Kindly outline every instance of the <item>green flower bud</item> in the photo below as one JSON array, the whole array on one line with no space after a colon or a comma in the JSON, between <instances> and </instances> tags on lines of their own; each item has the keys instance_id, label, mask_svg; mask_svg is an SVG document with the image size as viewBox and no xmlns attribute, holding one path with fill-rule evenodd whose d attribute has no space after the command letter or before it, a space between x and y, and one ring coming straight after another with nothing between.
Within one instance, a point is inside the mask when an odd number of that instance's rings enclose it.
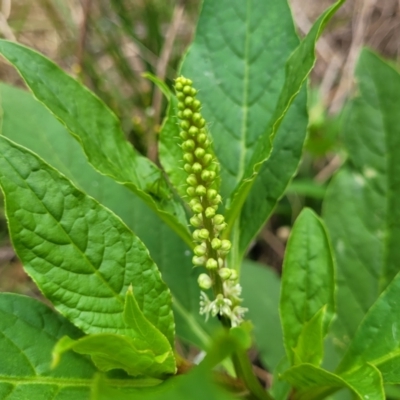
<instances>
[{"instance_id":1,"label":"green flower bud","mask_svg":"<svg viewBox=\"0 0 400 400\"><path fill-rule=\"evenodd\" d=\"M195 136L197 135L199 131L197 127L193 126L191 126L188 132L190 136Z\"/></svg>"},{"instance_id":2,"label":"green flower bud","mask_svg":"<svg viewBox=\"0 0 400 400\"><path fill-rule=\"evenodd\" d=\"M181 131L179 135L183 140L189 139L188 138L188 132L186 131Z\"/></svg>"},{"instance_id":3,"label":"green flower bud","mask_svg":"<svg viewBox=\"0 0 400 400\"><path fill-rule=\"evenodd\" d=\"M205 214L207 218L211 218L215 216L216 211L215 209L211 207L207 207L205 211Z\"/></svg>"},{"instance_id":4,"label":"green flower bud","mask_svg":"<svg viewBox=\"0 0 400 400\"><path fill-rule=\"evenodd\" d=\"M188 130L190 127L190 123L188 121L184 120L180 122L180 127L185 130ZM182 119L183 113L181 117L178 112L178 118Z\"/></svg>"},{"instance_id":5,"label":"green flower bud","mask_svg":"<svg viewBox=\"0 0 400 400\"><path fill-rule=\"evenodd\" d=\"M183 117L186 119L190 119L193 115L192 109L191 111L189 108L186 108L183 112Z\"/></svg>"},{"instance_id":6,"label":"green flower bud","mask_svg":"<svg viewBox=\"0 0 400 400\"><path fill-rule=\"evenodd\" d=\"M201 175L201 177L204 181L209 182L213 181L215 179L216 175L214 171L212 171L204 170Z\"/></svg>"},{"instance_id":7,"label":"green flower bud","mask_svg":"<svg viewBox=\"0 0 400 400\"><path fill-rule=\"evenodd\" d=\"M201 257L195 256L192 258L192 262L194 266L201 266L205 265L206 261L206 257L202 256Z\"/></svg>"},{"instance_id":8,"label":"green flower bud","mask_svg":"<svg viewBox=\"0 0 400 400\"><path fill-rule=\"evenodd\" d=\"M206 290L210 289L212 286L212 281L210 277L207 274L203 273L204 274L200 274L198 278L198 283L201 289Z\"/></svg>"},{"instance_id":9,"label":"green flower bud","mask_svg":"<svg viewBox=\"0 0 400 400\"><path fill-rule=\"evenodd\" d=\"M220 257L218 259L218 265L220 269L224 267L224 259Z\"/></svg>"},{"instance_id":10,"label":"green flower bud","mask_svg":"<svg viewBox=\"0 0 400 400\"><path fill-rule=\"evenodd\" d=\"M224 280L226 280L230 278L232 270L228 268L221 268L218 272L219 276Z\"/></svg>"},{"instance_id":11,"label":"green flower bud","mask_svg":"<svg viewBox=\"0 0 400 400\"><path fill-rule=\"evenodd\" d=\"M225 239L223 241L222 239L221 246L221 250L224 251L229 251L231 248L231 242L229 240Z\"/></svg>"},{"instance_id":12,"label":"green flower bud","mask_svg":"<svg viewBox=\"0 0 400 400\"><path fill-rule=\"evenodd\" d=\"M199 173L201 172L203 167L202 166L200 163L196 162L192 165L192 169L194 173Z\"/></svg>"},{"instance_id":13,"label":"green flower bud","mask_svg":"<svg viewBox=\"0 0 400 400\"><path fill-rule=\"evenodd\" d=\"M210 145L211 144L210 140L207 139L202 145L204 149L207 149Z\"/></svg>"},{"instance_id":14,"label":"green flower bud","mask_svg":"<svg viewBox=\"0 0 400 400\"><path fill-rule=\"evenodd\" d=\"M217 195L218 194L216 190L214 189L208 189L207 194L207 198L210 200L214 199Z\"/></svg>"},{"instance_id":15,"label":"green flower bud","mask_svg":"<svg viewBox=\"0 0 400 400\"><path fill-rule=\"evenodd\" d=\"M233 281L236 281L238 278L238 274L236 270L231 270L231 275L229 279Z\"/></svg>"},{"instance_id":16,"label":"green flower bud","mask_svg":"<svg viewBox=\"0 0 400 400\"><path fill-rule=\"evenodd\" d=\"M188 176L186 180L187 183L192 186L196 186L198 184L196 176L193 174L192 174Z\"/></svg>"},{"instance_id":17,"label":"green flower bud","mask_svg":"<svg viewBox=\"0 0 400 400\"><path fill-rule=\"evenodd\" d=\"M210 154L208 153L203 157L202 162L204 166L208 166L211 162L213 160L213 156Z\"/></svg>"},{"instance_id":18,"label":"green flower bud","mask_svg":"<svg viewBox=\"0 0 400 400\"><path fill-rule=\"evenodd\" d=\"M178 100L183 100L185 99L185 95L181 92L178 92L177 95Z\"/></svg>"},{"instance_id":19,"label":"green flower bud","mask_svg":"<svg viewBox=\"0 0 400 400\"><path fill-rule=\"evenodd\" d=\"M203 206L199 203L192 205L191 208L194 213L202 213L203 211Z\"/></svg>"},{"instance_id":20,"label":"green flower bud","mask_svg":"<svg viewBox=\"0 0 400 400\"><path fill-rule=\"evenodd\" d=\"M192 164L194 160L194 157L192 153L185 153L183 156L183 160L187 162L188 163Z\"/></svg>"},{"instance_id":21,"label":"green flower bud","mask_svg":"<svg viewBox=\"0 0 400 400\"><path fill-rule=\"evenodd\" d=\"M218 263L215 259L211 258L209 258L206 263L206 268L212 270L217 269L218 267Z\"/></svg>"},{"instance_id":22,"label":"green flower bud","mask_svg":"<svg viewBox=\"0 0 400 400\"><path fill-rule=\"evenodd\" d=\"M180 81L178 77L175 82L175 90L178 91L182 91L183 87L182 83Z\"/></svg>"},{"instance_id":23,"label":"green flower bud","mask_svg":"<svg viewBox=\"0 0 400 400\"><path fill-rule=\"evenodd\" d=\"M187 139L189 140L184 141L182 145L183 150L186 151L193 151L195 147L195 142L191 139Z\"/></svg>"},{"instance_id":24,"label":"green flower bud","mask_svg":"<svg viewBox=\"0 0 400 400\"><path fill-rule=\"evenodd\" d=\"M216 232L220 232L224 230L226 228L227 224L226 223L222 223L224 224L214 225L214 228Z\"/></svg>"},{"instance_id":25,"label":"green flower bud","mask_svg":"<svg viewBox=\"0 0 400 400\"><path fill-rule=\"evenodd\" d=\"M197 125L201 127L204 127L205 125L205 120L206 119L202 118L198 121Z\"/></svg>"},{"instance_id":26,"label":"green flower bud","mask_svg":"<svg viewBox=\"0 0 400 400\"><path fill-rule=\"evenodd\" d=\"M201 102L199 100L195 99L193 102L192 106L194 110L199 110L201 106Z\"/></svg>"},{"instance_id":27,"label":"green flower bud","mask_svg":"<svg viewBox=\"0 0 400 400\"><path fill-rule=\"evenodd\" d=\"M205 153L206 153L204 149L199 147L200 148L196 148L196 150L194 152L195 156L200 159L204 157Z\"/></svg>"},{"instance_id":28,"label":"green flower bud","mask_svg":"<svg viewBox=\"0 0 400 400\"><path fill-rule=\"evenodd\" d=\"M192 234L192 236L194 240L195 241L199 241L203 240L199 237L200 229L196 229Z\"/></svg>"},{"instance_id":29,"label":"green flower bud","mask_svg":"<svg viewBox=\"0 0 400 400\"><path fill-rule=\"evenodd\" d=\"M199 196L204 196L206 194L207 190L203 185L198 185L195 190L196 194Z\"/></svg>"},{"instance_id":30,"label":"green flower bud","mask_svg":"<svg viewBox=\"0 0 400 400\"><path fill-rule=\"evenodd\" d=\"M188 196L192 197L195 196L196 192L195 194L195 188L192 186L189 186L186 190L186 194L187 192Z\"/></svg>"},{"instance_id":31,"label":"green flower bud","mask_svg":"<svg viewBox=\"0 0 400 400\"><path fill-rule=\"evenodd\" d=\"M194 100L193 97L189 97L191 96L187 97L186 98L184 104L184 105L189 106L193 103ZM179 103L178 106L179 108Z\"/></svg>"},{"instance_id":32,"label":"green flower bud","mask_svg":"<svg viewBox=\"0 0 400 400\"><path fill-rule=\"evenodd\" d=\"M193 114L193 122L195 122L195 123L201 120L202 116L201 118L201 114L196 112L196 113Z\"/></svg>"},{"instance_id":33,"label":"green flower bud","mask_svg":"<svg viewBox=\"0 0 400 400\"><path fill-rule=\"evenodd\" d=\"M193 98L197 93L197 90L193 88L192 87L190 93Z\"/></svg>"},{"instance_id":34,"label":"green flower bud","mask_svg":"<svg viewBox=\"0 0 400 400\"><path fill-rule=\"evenodd\" d=\"M182 111L178 111L177 115L179 119L182 119L183 117L183 112Z\"/></svg>"},{"instance_id":35,"label":"green flower bud","mask_svg":"<svg viewBox=\"0 0 400 400\"><path fill-rule=\"evenodd\" d=\"M219 225L223 223L224 223L225 220L223 215L219 214L217 214L213 219L213 221L215 225Z\"/></svg>"},{"instance_id":36,"label":"green flower bud","mask_svg":"<svg viewBox=\"0 0 400 400\"><path fill-rule=\"evenodd\" d=\"M190 222L192 226L198 228L202 227L203 223L201 216L201 214L199 215L195 215L190 218Z\"/></svg>"},{"instance_id":37,"label":"green flower bud","mask_svg":"<svg viewBox=\"0 0 400 400\"><path fill-rule=\"evenodd\" d=\"M213 238L211 242L211 246L214 250L218 250L221 246L221 240L217 238Z\"/></svg>"},{"instance_id":38,"label":"green flower bud","mask_svg":"<svg viewBox=\"0 0 400 400\"><path fill-rule=\"evenodd\" d=\"M211 200L212 204L216 205L220 203L221 203L222 199L222 198L218 193L217 195L212 201Z\"/></svg>"},{"instance_id":39,"label":"green flower bud","mask_svg":"<svg viewBox=\"0 0 400 400\"><path fill-rule=\"evenodd\" d=\"M199 245L195 247L193 251L195 255L201 257L199 256L203 256L205 255L207 251L205 246L201 245Z\"/></svg>"},{"instance_id":40,"label":"green flower bud","mask_svg":"<svg viewBox=\"0 0 400 400\"><path fill-rule=\"evenodd\" d=\"M188 86L184 86L182 90L183 93L187 95L190 95L192 91L192 88L191 87L187 85Z\"/></svg>"},{"instance_id":41,"label":"green flower bud","mask_svg":"<svg viewBox=\"0 0 400 400\"><path fill-rule=\"evenodd\" d=\"M180 110L184 110L185 108L185 104L182 102L178 102L177 108Z\"/></svg>"},{"instance_id":42,"label":"green flower bud","mask_svg":"<svg viewBox=\"0 0 400 400\"><path fill-rule=\"evenodd\" d=\"M207 229L203 228L204 229L200 229L198 234L199 238L204 239L202 240L207 240L209 237L209 231Z\"/></svg>"},{"instance_id":43,"label":"green flower bud","mask_svg":"<svg viewBox=\"0 0 400 400\"><path fill-rule=\"evenodd\" d=\"M207 135L204 133L200 133L197 138L198 143L203 144L207 139Z\"/></svg>"},{"instance_id":44,"label":"green flower bud","mask_svg":"<svg viewBox=\"0 0 400 400\"><path fill-rule=\"evenodd\" d=\"M191 86L192 86L192 82L193 83L191 79L187 78L185 80L185 84Z\"/></svg>"},{"instance_id":45,"label":"green flower bud","mask_svg":"<svg viewBox=\"0 0 400 400\"><path fill-rule=\"evenodd\" d=\"M192 165L190 164L186 164L184 165L184 169L187 173L191 173L192 171Z\"/></svg>"}]
</instances>

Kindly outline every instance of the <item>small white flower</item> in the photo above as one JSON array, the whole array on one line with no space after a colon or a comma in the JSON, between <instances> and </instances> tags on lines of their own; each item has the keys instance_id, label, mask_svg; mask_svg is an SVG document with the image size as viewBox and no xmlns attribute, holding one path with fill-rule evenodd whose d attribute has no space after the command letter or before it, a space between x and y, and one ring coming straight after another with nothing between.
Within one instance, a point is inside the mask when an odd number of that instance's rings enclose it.
<instances>
[{"instance_id":1,"label":"small white flower","mask_svg":"<svg viewBox=\"0 0 400 400\"><path fill-rule=\"evenodd\" d=\"M206 322L208 320L211 310L212 310L213 302L211 302L206 294L202 291L201 290L200 297L200 315L201 315L205 314L206 318Z\"/></svg>"},{"instance_id":2,"label":"small white flower","mask_svg":"<svg viewBox=\"0 0 400 400\"><path fill-rule=\"evenodd\" d=\"M242 288L240 284L232 282L233 281L225 281L223 284L223 288L225 296L236 300L241 301L240 297L242 290Z\"/></svg>"},{"instance_id":3,"label":"small white flower","mask_svg":"<svg viewBox=\"0 0 400 400\"><path fill-rule=\"evenodd\" d=\"M248 311L248 309L240 306L235 306L231 313L231 319L232 327L235 327L241 324L241 322L243 322L244 317L244 313Z\"/></svg>"},{"instance_id":4,"label":"small white flower","mask_svg":"<svg viewBox=\"0 0 400 400\"><path fill-rule=\"evenodd\" d=\"M231 310L232 302L228 298L224 298L222 294L218 294L216 299L212 302L212 306L211 311L212 316L216 316L217 314L224 315L225 315L229 317L231 316Z\"/></svg>"}]
</instances>

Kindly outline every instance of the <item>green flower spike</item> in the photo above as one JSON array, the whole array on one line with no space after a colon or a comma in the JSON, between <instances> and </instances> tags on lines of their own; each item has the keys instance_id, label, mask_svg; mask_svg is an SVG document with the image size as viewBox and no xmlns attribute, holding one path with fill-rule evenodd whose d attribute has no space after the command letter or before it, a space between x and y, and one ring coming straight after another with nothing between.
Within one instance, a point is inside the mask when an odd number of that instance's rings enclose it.
<instances>
[{"instance_id":1,"label":"green flower spike","mask_svg":"<svg viewBox=\"0 0 400 400\"><path fill-rule=\"evenodd\" d=\"M192 87L192 81L181 76L175 80L176 95L178 100L178 113L180 133L182 140L181 146L184 151L183 160L183 168L188 174L186 181L187 187L188 205L194 214L189 221L194 228L193 239L196 244L194 251L193 264L197 267L205 267L208 272L200 275L198 282L202 290L213 289L215 298L212 302L205 293L201 292L200 314L205 314L206 318L219 314L228 325L237 326L242 322L246 309L240 306L242 299L240 298L241 288L236 271L229 269L226 264L226 257L231 247L231 242L225 239L221 241L220 237L226 226L224 215L217 214L218 206L222 199L217 190L216 180L218 176L219 166L211 149L211 142L207 131L206 122L201 113L201 102L196 99L197 90Z\"/></svg>"}]
</instances>

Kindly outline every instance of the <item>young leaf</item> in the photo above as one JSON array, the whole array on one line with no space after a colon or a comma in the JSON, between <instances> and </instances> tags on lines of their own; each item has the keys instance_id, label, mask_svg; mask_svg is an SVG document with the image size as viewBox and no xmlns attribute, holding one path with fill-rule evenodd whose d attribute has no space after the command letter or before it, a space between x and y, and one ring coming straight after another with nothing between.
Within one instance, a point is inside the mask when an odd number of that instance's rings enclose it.
<instances>
[{"instance_id":1,"label":"young leaf","mask_svg":"<svg viewBox=\"0 0 400 400\"><path fill-rule=\"evenodd\" d=\"M267 126L256 139L254 143L254 151L244 165L242 174L240 176L240 181L230 198L231 201L228 208L227 217L228 226L231 226L238 216L252 186L256 177L265 161L269 158L271 152L273 141L280 125L289 108L293 101L299 93L315 62L315 55L314 50L316 41L322 32L326 24L345 0L339 0L320 16L304 39L292 54L288 60L286 66L286 74L285 81L276 106Z\"/></svg>"},{"instance_id":2,"label":"young leaf","mask_svg":"<svg viewBox=\"0 0 400 400\"><path fill-rule=\"evenodd\" d=\"M247 315L254 325L254 335L257 347L260 352L260 356L265 366L270 370L274 370L285 354L282 338L282 332L280 324L279 315L280 280L276 273L270 268L245 259L242 266L241 283L243 290L244 307L247 307L249 310Z\"/></svg>"},{"instance_id":3,"label":"young leaf","mask_svg":"<svg viewBox=\"0 0 400 400\"><path fill-rule=\"evenodd\" d=\"M58 310L86 333L101 333L108 332L129 335L133 330L126 327L123 319L124 297L129 285L133 285L136 299L146 318L165 335L172 345L174 338L174 324L169 290L161 279L160 274L142 242L111 212L78 190L65 178L35 155L5 138L0 136L0 184L5 195L6 209L11 238L15 249L26 269L46 296L50 299Z\"/></svg>"},{"instance_id":4,"label":"young leaf","mask_svg":"<svg viewBox=\"0 0 400 400\"><path fill-rule=\"evenodd\" d=\"M14 65L36 97L41 102L61 121L82 146L89 161L99 172L112 178L132 190L168 224L180 234L190 244L191 240L187 227L186 218L181 204L174 198L160 170L146 158L138 154L125 139L117 118L105 105L102 101L48 59L34 51L16 43L0 40L0 53Z\"/></svg>"},{"instance_id":5,"label":"young leaf","mask_svg":"<svg viewBox=\"0 0 400 400\"><path fill-rule=\"evenodd\" d=\"M128 189L109 178L99 174L88 163L79 145L59 122L46 110L42 104L34 100L31 95L23 90L0 84L1 103L3 110L2 133L6 136L40 155L50 164L60 170L80 188L116 213L141 239L149 250L152 257L160 269L167 284L172 292L177 334L186 341L192 343L205 350L210 342L210 333L219 325L215 320L209 320L207 324L198 312L200 292L197 282L197 275L201 272L192 268L191 251L175 233L150 209ZM20 118L19 114L25 114L27 118Z\"/></svg>"},{"instance_id":6,"label":"young leaf","mask_svg":"<svg viewBox=\"0 0 400 400\"><path fill-rule=\"evenodd\" d=\"M52 369L50 365L52 348L60 337L67 335L77 339L81 337L82 333L65 319L37 300L19 295L1 293L0 298L0 352L1 356L0 369L0 400L25 399L68 399L85 400L89 398L92 382L92 378L96 370L87 358L77 354L68 354L56 368Z\"/></svg>"},{"instance_id":7,"label":"young leaf","mask_svg":"<svg viewBox=\"0 0 400 400\"><path fill-rule=\"evenodd\" d=\"M292 364L300 362L308 362L318 365L322 359L323 339L334 313L334 263L328 237L322 221L309 209L304 209L295 222L287 246L283 267L280 310L285 346L287 355ZM309 346L310 339L314 342L314 346Z\"/></svg>"},{"instance_id":8,"label":"young leaf","mask_svg":"<svg viewBox=\"0 0 400 400\"><path fill-rule=\"evenodd\" d=\"M346 374L339 375L331 373L327 371L310 364L301 364L291 368L282 375L282 379L286 380L297 389L293 397L294 400L313 400L322 399L340 389L346 387L352 391L358 400L385 400L382 378L378 370L373 366L369 364L365 364L354 370Z\"/></svg>"},{"instance_id":9,"label":"young leaf","mask_svg":"<svg viewBox=\"0 0 400 400\"><path fill-rule=\"evenodd\" d=\"M400 258L398 242L400 237L399 168L399 133L400 119L394 106L400 99L400 74L368 50L363 50L357 66L356 73L359 90L357 95L348 108L343 123L343 137L349 156L350 164L337 175L329 187L324 204L323 214L332 238L338 264L338 322L334 326L339 343L345 348L353 336L358 325L383 288L389 283L397 271Z\"/></svg>"},{"instance_id":10,"label":"young leaf","mask_svg":"<svg viewBox=\"0 0 400 400\"><path fill-rule=\"evenodd\" d=\"M71 349L81 354L90 355L95 365L102 371L108 371L114 369L122 369L132 376L145 375L157 378L163 378L168 374L172 374L176 372L175 358L170 344L164 335L151 324L145 317L139 307L133 294L131 285L127 292L125 300L124 319L127 326L133 330L131 336L122 336L108 333L89 335L77 340L73 340L67 336L63 337L57 344L53 352L54 364L58 363L61 354Z\"/></svg>"}]
</instances>

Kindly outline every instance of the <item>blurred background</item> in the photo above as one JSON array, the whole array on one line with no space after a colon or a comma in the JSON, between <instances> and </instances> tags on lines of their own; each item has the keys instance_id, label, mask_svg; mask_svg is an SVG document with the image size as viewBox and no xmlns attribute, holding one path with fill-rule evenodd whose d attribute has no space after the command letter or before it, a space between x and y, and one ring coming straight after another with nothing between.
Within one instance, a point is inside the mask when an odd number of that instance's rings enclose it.
<instances>
[{"instance_id":1,"label":"blurred background","mask_svg":"<svg viewBox=\"0 0 400 400\"><path fill-rule=\"evenodd\" d=\"M155 160L157 136L166 106L161 94L142 74L147 71L170 83L176 76L180 59L192 38L199 11L200 0L181 1L173 0L0 0L0 37L25 44L43 53L98 94L119 117L126 135L139 151ZM317 46L318 60L311 77L309 104L309 135L299 172L277 207L273 216L254 242L249 255L253 259L269 265L280 271L287 239L293 222L302 208L307 205L319 212L327 184L335 172L345 160L340 137L340 113L353 88L353 71L360 50L365 44L396 64L400 57L400 0L348 0L333 19ZM38 296L37 290L23 271L13 251L8 238L2 203L0 203L0 291L10 291ZM316 18L334 0L290 0L299 36L306 34ZM0 59L0 81L23 87L23 83L13 68Z\"/></svg>"}]
</instances>

